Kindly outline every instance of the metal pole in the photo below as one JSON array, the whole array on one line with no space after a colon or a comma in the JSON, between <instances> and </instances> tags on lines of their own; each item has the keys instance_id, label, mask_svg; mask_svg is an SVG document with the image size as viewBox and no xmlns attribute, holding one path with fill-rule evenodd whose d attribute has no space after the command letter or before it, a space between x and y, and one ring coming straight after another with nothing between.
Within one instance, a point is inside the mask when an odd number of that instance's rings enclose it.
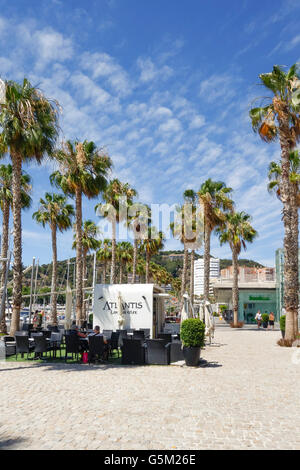
<instances>
[{"instance_id":1,"label":"metal pole","mask_svg":"<svg viewBox=\"0 0 300 470\"><path fill-rule=\"evenodd\" d=\"M9 270L10 266L11 258L11 252L9 252L7 261L5 274L4 285L1 287L3 288L1 302L0 320L1 323L2 319L2 314L1 312L4 312L4 320L5 318L5 303L7 291L7 283Z\"/></svg>"},{"instance_id":2,"label":"metal pole","mask_svg":"<svg viewBox=\"0 0 300 470\"><path fill-rule=\"evenodd\" d=\"M33 279L35 263L35 257L33 257L32 268L31 276L30 293L30 297L29 314L29 318L28 322L30 325L31 321L32 307L33 287Z\"/></svg>"},{"instance_id":3,"label":"metal pole","mask_svg":"<svg viewBox=\"0 0 300 470\"><path fill-rule=\"evenodd\" d=\"M69 285L69 275L70 263L70 259L68 259L67 262L67 288Z\"/></svg>"},{"instance_id":4,"label":"metal pole","mask_svg":"<svg viewBox=\"0 0 300 470\"><path fill-rule=\"evenodd\" d=\"M35 306L36 300L37 284L38 273L39 267L39 258L37 261L35 277L35 283L34 290L33 303Z\"/></svg>"}]
</instances>

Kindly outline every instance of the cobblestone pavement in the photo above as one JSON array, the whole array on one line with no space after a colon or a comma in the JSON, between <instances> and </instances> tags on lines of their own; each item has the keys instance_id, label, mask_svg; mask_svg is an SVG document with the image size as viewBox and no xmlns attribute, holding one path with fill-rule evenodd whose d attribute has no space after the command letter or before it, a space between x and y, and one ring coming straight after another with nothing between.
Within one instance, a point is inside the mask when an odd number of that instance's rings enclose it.
<instances>
[{"instance_id":1,"label":"cobblestone pavement","mask_svg":"<svg viewBox=\"0 0 300 470\"><path fill-rule=\"evenodd\" d=\"M213 344L202 351L203 365L196 369L183 366L102 366L19 363L0 363L0 448L5 449L262 449L300 449L300 379L300 361L291 360L297 348L281 348L275 344L280 335L278 331L235 330L218 326Z\"/></svg>"}]
</instances>

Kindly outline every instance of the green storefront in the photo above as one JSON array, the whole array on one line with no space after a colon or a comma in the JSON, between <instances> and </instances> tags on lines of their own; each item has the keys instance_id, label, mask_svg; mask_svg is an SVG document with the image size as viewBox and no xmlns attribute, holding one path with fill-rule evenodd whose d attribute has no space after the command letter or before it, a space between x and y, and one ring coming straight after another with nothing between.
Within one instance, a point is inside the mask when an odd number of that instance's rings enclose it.
<instances>
[{"instance_id":1,"label":"green storefront","mask_svg":"<svg viewBox=\"0 0 300 470\"><path fill-rule=\"evenodd\" d=\"M274 314L277 321L278 319L278 315L276 305L276 288L272 289L259 289L259 291L255 291L252 289L243 289L239 290L239 320L248 323L253 323L255 322L254 318L258 310L262 313L268 312L268 314L272 311Z\"/></svg>"}]
</instances>

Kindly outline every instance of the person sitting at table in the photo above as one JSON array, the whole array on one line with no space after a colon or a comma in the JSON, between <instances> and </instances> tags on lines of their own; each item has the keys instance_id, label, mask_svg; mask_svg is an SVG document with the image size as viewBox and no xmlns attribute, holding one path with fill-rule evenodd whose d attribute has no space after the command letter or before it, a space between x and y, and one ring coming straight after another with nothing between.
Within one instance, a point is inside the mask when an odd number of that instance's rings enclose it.
<instances>
[{"instance_id":1,"label":"person sitting at table","mask_svg":"<svg viewBox=\"0 0 300 470\"><path fill-rule=\"evenodd\" d=\"M101 333L99 325L95 326L93 332L88 335L91 336L101 336L103 337L103 341L105 346L104 347L104 355L106 360L108 360L109 353L110 351L110 347L109 342L108 342L106 337L102 334Z\"/></svg>"},{"instance_id":2,"label":"person sitting at table","mask_svg":"<svg viewBox=\"0 0 300 470\"><path fill-rule=\"evenodd\" d=\"M95 326L93 332L88 335L90 336L94 336L96 335L103 336L103 340L104 344L108 344L107 338L102 334L101 335L100 328L99 326Z\"/></svg>"},{"instance_id":3,"label":"person sitting at table","mask_svg":"<svg viewBox=\"0 0 300 470\"><path fill-rule=\"evenodd\" d=\"M85 338L88 336L84 333L80 332L80 331L77 325L75 324L74 326L74 323L71 327L71 330L72 334L77 334L77 336L84 338Z\"/></svg>"}]
</instances>

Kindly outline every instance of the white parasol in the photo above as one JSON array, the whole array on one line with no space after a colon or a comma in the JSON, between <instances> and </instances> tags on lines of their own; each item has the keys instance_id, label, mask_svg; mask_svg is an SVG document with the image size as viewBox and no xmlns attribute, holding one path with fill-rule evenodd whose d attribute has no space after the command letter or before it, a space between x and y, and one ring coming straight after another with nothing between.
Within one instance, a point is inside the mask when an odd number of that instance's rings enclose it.
<instances>
[{"instance_id":1,"label":"white parasol","mask_svg":"<svg viewBox=\"0 0 300 470\"><path fill-rule=\"evenodd\" d=\"M71 317L72 315L72 291L69 285L68 284L66 291L66 301L65 320L65 329L70 329L72 321Z\"/></svg>"},{"instance_id":2,"label":"white parasol","mask_svg":"<svg viewBox=\"0 0 300 470\"><path fill-rule=\"evenodd\" d=\"M118 312L119 316L118 321L119 329L122 329L123 325L124 327L125 320L123 308L122 303L122 299L120 291L118 293L117 305L118 307Z\"/></svg>"}]
</instances>

